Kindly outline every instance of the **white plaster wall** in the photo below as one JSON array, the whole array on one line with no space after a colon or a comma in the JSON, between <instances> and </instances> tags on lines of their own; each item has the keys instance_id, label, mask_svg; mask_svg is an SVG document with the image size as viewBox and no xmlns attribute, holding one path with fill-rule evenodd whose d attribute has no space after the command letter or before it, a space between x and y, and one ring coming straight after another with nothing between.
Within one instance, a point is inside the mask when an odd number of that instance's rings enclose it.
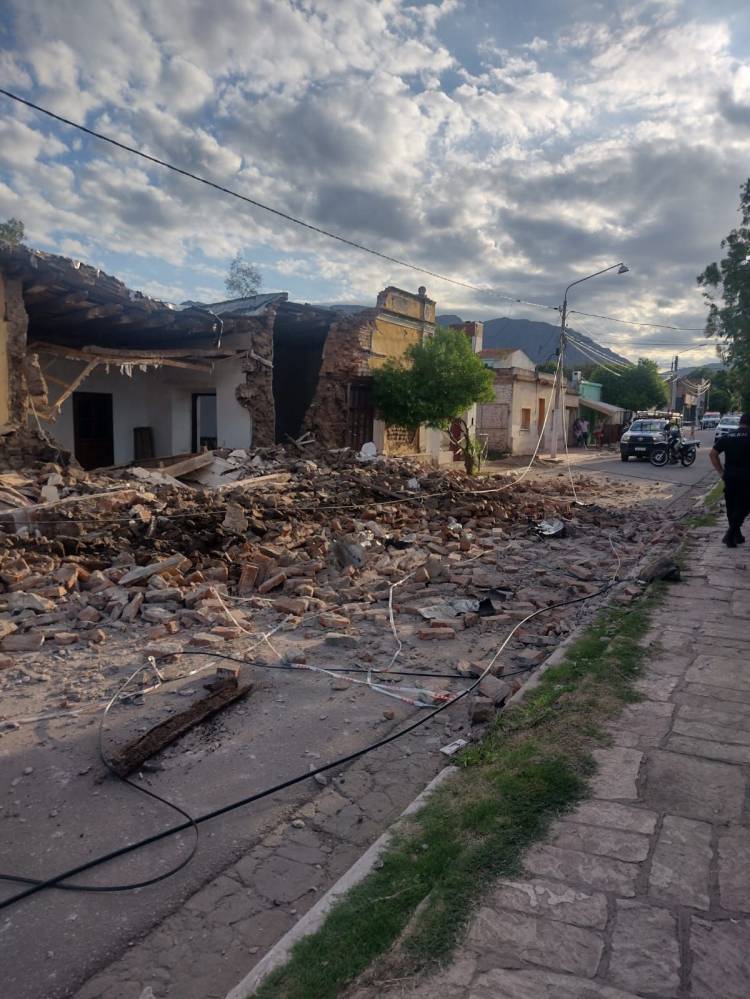
<instances>
[{"instance_id":1,"label":"white plaster wall","mask_svg":"<svg viewBox=\"0 0 750 999\"><path fill-rule=\"evenodd\" d=\"M191 451L191 416L192 392L216 391L217 401L218 445L232 448L247 447L251 442L251 420L249 414L235 401L234 388L244 380L239 360L233 358L216 363L213 373L195 372L171 367L151 368L146 371L134 370L131 378L121 373L118 367L111 366L108 374L104 366L97 367L77 389L81 391L110 393L113 397L114 464L127 463L133 459L133 428L141 425L153 427L155 454L161 456ZM66 400L56 421L50 424L43 423L63 446L72 450L74 446L73 404L71 397ZM42 355L41 362L46 372L70 384L81 368L80 362L57 359L50 365L49 355ZM62 393L63 387L51 382L49 386L50 403Z\"/></svg>"},{"instance_id":2,"label":"white plaster wall","mask_svg":"<svg viewBox=\"0 0 750 999\"><path fill-rule=\"evenodd\" d=\"M237 386L244 383L245 377L241 369L241 362L236 358L229 358L214 364L214 382L217 398L217 447L246 448L252 445L252 419L249 413L236 399L235 391Z\"/></svg>"}]
</instances>

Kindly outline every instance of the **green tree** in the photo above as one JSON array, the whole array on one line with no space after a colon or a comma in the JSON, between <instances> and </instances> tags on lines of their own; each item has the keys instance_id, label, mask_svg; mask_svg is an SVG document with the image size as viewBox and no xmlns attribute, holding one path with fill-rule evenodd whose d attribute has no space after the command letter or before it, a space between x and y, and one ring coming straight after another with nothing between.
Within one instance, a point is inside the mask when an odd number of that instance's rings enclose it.
<instances>
[{"instance_id":1,"label":"green tree","mask_svg":"<svg viewBox=\"0 0 750 999\"><path fill-rule=\"evenodd\" d=\"M23 241L25 233L25 227L23 221L16 218L11 218L0 224L0 240L13 244L19 244Z\"/></svg>"},{"instance_id":2,"label":"green tree","mask_svg":"<svg viewBox=\"0 0 750 999\"><path fill-rule=\"evenodd\" d=\"M750 410L750 178L742 185L739 209L742 223L721 241L721 249L726 252L720 261L709 264L697 279L699 285L704 288L704 297L708 304L706 335L720 337L723 341L719 351L730 369L730 381L735 384L742 409Z\"/></svg>"},{"instance_id":3,"label":"green tree","mask_svg":"<svg viewBox=\"0 0 750 999\"><path fill-rule=\"evenodd\" d=\"M621 369L619 376L603 368L595 368L590 379L602 384L602 400L632 412L665 406L668 400L668 390L666 384L659 374L657 363L642 357L635 365Z\"/></svg>"},{"instance_id":4,"label":"green tree","mask_svg":"<svg viewBox=\"0 0 750 999\"><path fill-rule=\"evenodd\" d=\"M251 263L245 261L241 253L237 252L230 264L225 283L227 293L236 298L244 298L251 297L258 293L262 282L261 272Z\"/></svg>"},{"instance_id":5,"label":"green tree","mask_svg":"<svg viewBox=\"0 0 750 999\"><path fill-rule=\"evenodd\" d=\"M467 472L471 474L479 468L479 450L462 415L474 402L490 402L494 397L493 387L494 377L474 352L468 337L460 330L437 328L433 336L408 348L402 360L388 360L374 375L374 399L377 412L386 423L414 430L423 424L436 429L449 430L454 419L461 421L461 445Z\"/></svg>"}]
</instances>

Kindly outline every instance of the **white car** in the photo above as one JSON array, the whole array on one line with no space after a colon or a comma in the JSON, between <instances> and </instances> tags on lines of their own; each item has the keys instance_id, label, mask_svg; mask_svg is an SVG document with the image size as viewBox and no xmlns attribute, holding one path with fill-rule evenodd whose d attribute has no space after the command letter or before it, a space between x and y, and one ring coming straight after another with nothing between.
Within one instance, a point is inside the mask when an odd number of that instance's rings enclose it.
<instances>
[{"instance_id":1,"label":"white car","mask_svg":"<svg viewBox=\"0 0 750 999\"><path fill-rule=\"evenodd\" d=\"M714 429L719 423L721 416L720 412L708 411L703 414L701 422L701 429Z\"/></svg>"},{"instance_id":2,"label":"white car","mask_svg":"<svg viewBox=\"0 0 750 999\"><path fill-rule=\"evenodd\" d=\"M721 438L737 431L740 423L740 415L728 415L721 418L717 426L714 440L715 442Z\"/></svg>"}]
</instances>

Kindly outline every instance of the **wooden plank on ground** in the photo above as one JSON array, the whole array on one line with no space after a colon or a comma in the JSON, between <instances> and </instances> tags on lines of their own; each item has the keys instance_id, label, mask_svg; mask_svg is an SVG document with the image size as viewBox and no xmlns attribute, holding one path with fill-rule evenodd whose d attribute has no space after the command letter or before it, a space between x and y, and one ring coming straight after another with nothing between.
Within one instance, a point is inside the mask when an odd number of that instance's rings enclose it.
<instances>
[{"instance_id":1,"label":"wooden plank on ground","mask_svg":"<svg viewBox=\"0 0 750 999\"><path fill-rule=\"evenodd\" d=\"M238 490L247 491L259 487L276 485L276 487L288 482L292 478L292 474L288 472L278 472L274 473L270 473L259 476L245 478L222 484L216 488L218 492L228 492L234 490Z\"/></svg>"},{"instance_id":2,"label":"wooden plank on ground","mask_svg":"<svg viewBox=\"0 0 750 999\"><path fill-rule=\"evenodd\" d=\"M126 776L136 770L147 760L165 748L188 731L234 702L248 695L254 684L249 680L241 680L237 686L227 685L207 695L171 717L156 725L143 735L133 740L113 755L110 760L114 770L121 776Z\"/></svg>"},{"instance_id":3,"label":"wooden plank on ground","mask_svg":"<svg viewBox=\"0 0 750 999\"><path fill-rule=\"evenodd\" d=\"M214 460L214 455L212 451L209 451L194 455L174 463L162 465L158 470L173 477L178 478L182 476L211 464Z\"/></svg>"}]
</instances>

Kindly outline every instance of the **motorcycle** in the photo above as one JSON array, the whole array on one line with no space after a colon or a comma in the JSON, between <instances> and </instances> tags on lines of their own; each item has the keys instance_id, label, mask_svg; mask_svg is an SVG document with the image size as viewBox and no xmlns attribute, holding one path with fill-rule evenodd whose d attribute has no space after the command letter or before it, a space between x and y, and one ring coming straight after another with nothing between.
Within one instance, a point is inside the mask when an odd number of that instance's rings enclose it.
<instances>
[{"instance_id":1,"label":"motorcycle","mask_svg":"<svg viewBox=\"0 0 750 999\"><path fill-rule=\"evenodd\" d=\"M696 461L697 452L700 442L692 440L684 440L680 438L675 438L665 443L656 445L652 450L650 457L650 463L657 467L661 467L667 464L676 464L680 462L685 468L691 465Z\"/></svg>"}]
</instances>

